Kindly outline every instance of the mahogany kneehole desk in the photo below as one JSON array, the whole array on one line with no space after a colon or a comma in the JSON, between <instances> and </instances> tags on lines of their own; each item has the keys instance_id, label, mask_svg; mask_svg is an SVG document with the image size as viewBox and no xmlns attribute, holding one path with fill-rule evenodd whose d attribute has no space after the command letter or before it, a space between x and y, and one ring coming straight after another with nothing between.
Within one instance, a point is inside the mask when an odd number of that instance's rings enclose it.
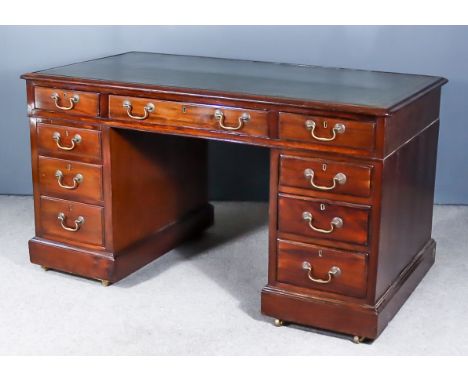
<instances>
[{"instance_id":1,"label":"mahogany kneehole desk","mask_svg":"<svg viewBox=\"0 0 468 382\"><path fill-rule=\"evenodd\" d=\"M36 236L28 242L31 261L44 267L100 280L106 285L121 279L180 244L184 240L213 224L213 210L207 196L207 139L270 147L269 251L268 284L262 289L261 312L276 318L276 323L291 322L352 335L357 342L363 338L376 339L434 262L435 243L431 236L434 187L441 87L447 80L437 77L197 57L133 52L22 75L26 79L31 137Z\"/></svg>"}]
</instances>

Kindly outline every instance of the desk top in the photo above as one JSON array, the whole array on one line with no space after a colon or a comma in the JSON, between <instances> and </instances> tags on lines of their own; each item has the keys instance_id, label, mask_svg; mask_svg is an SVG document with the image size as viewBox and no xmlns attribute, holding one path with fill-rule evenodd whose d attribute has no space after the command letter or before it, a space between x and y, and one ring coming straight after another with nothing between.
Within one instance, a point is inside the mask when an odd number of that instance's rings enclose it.
<instances>
[{"instance_id":1,"label":"desk top","mask_svg":"<svg viewBox=\"0 0 468 382\"><path fill-rule=\"evenodd\" d=\"M417 94L446 82L444 78L432 76L405 74L301 65L204 57L135 52L127 53L40 71L23 77L66 77L70 79L123 84L141 85L145 87L174 90L191 90L191 94L202 93L231 97L245 97L251 100L275 102L293 101L307 103L324 103L343 106L347 109L379 109L387 112Z\"/></svg>"}]
</instances>

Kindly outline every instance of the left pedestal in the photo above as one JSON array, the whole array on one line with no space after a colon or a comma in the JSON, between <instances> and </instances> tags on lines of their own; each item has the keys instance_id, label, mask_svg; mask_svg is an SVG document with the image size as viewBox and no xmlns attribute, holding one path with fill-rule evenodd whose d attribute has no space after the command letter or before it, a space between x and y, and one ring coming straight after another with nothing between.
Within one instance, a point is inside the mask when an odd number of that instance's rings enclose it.
<instances>
[{"instance_id":1,"label":"left pedestal","mask_svg":"<svg viewBox=\"0 0 468 382\"><path fill-rule=\"evenodd\" d=\"M70 121L43 120L30 118L36 235L29 243L31 262L45 267L112 283L121 279L177 246L183 241L213 224L213 209L207 198L207 149L205 140L200 140L98 126Z\"/></svg>"}]
</instances>

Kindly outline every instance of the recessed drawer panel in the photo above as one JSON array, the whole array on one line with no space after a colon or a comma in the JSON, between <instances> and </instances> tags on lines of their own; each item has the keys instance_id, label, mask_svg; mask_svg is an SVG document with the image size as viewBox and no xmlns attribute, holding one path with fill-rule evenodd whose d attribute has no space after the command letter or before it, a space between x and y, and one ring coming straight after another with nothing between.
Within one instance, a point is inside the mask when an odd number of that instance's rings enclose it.
<instances>
[{"instance_id":1,"label":"recessed drawer panel","mask_svg":"<svg viewBox=\"0 0 468 382\"><path fill-rule=\"evenodd\" d=\"M370 196L372 166L359 165L346 162L338 162L317 158L305 158L281 155L280 170L280 184L284 186L296 187L309 190L337 194L342 194L366 197Z\"/></svg>"},{"instance_id":2,"label":"recessed drawer panel","mask_svg":"<svg viewBox=\"0 0 468 382\"><path fill-rule=\"evenodd\" d=\"M102 207L41 196L40 201L40 213L41 231L40 235L52 240L56 240L75 243L79 245L80 243L103 246L103 209Z\"/></svg>"},{"instance_id":3,"label":"recessed drawer panel","mask_svg":"<svg viewBox=\"0 0 468 382\"><path fill-rule=\"evenodd\" d=\"M330 117L284 113L280 113L279 122L279 137L284 140L301 141L316 145L321 145L343 147L368 151L373 151L375 144L375 126L374 122L360 121L341 119Z\"/></svg>"},{"instance_id":4,"label":"recessed drawer panel","mask_svg":"<svg viewBox=\"0 0 468 382\"><path fill-rule=\"evenodd\" d=\"M77 128L39 123L37 126L38 150L40 154L48 154L61 156L74 157L80 160L90 160L101 161L101 141L100 132L95 130Z\"/></svg>"},{"instance_id":5,"label":"recessed drawer panel","mask_svg":"<svg viewBox=\"0 0 468 382\"><path fill-rule=\"evenodd\" d=\"M78 114L91 116L95 116L99 115L99 94L90 92L84 92L65 89L60 89L40 87L35 87L35 108L50 111L55 111L73 114Z\"/></svg>"},{"instance_id":6,"label":"recessed drawer panel","mask_svg":"<svg viewBox=\"0 0 468 382\"><path fill-rule=\"evenodd\" d=\"M267 137L268 135L267 113L263 111L192 104L157 100L153 99L116 96L109 96L109 118L128 121L141 121L163 125L168 125L207 129L221 131L228 133L245 135Z\"/></svg>"},{"instance_id":7,"label":"recessed drawer panel","mask_svg":"<svg viewBox=\"0 0 468 382\"><path fill-rule=\"evenodd\" d=\"M49 158L40 156L38 160L40 193L43 194L91 203L103 200L102 189L102 166L71 161L66 160Z\"/></svg>"},{"instance_id":8,"label":"recessed drawer panel","mask_svg":"<svg viewBox=\"0 0 468 382\"><path fill-rule=\"evenodd\" d=\"M351 296L358 297L365 297L367 289L367 254L332 249L300 243L278 240L277 280L280 282L295 285L301 287L309 288Z\"/></svg>"},{"instance_id":9,"label":"recessed drawer panel","mask_svg":"<svg viewBox=\"0 0 468 382\"><path fill-rule=\"evenodd\" d=\"M280 232L300 235L309 238L315 238L341 241L363 245L367 245L368 240L369 220L369 208L363 207L351 206L313 199L287 196L282 193L278 199L279 214L278 227Z\"/></svg>"}]
</instances>

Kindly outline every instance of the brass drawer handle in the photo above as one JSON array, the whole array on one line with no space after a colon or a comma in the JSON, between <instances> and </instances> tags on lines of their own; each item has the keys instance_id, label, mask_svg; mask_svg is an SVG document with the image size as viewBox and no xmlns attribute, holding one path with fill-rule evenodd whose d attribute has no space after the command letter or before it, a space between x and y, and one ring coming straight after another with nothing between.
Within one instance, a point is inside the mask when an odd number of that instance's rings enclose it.
<instances>
[{"instance_id":1,"label":"brass drawer handle","mask_svg":"<svg viewBox=\"0 0 468 382\"><path fill-rule=\"evenodd\" d=\"M73 138L71 140L71 146L62 146L60 142L61 138L61 134L58 132L54 132L52 136L52 138L56 143L57 147L62 150L69 151L75 149L77 143L78 145L82 140L81 136L79 134L75 134Z\"/></svg>"},{"instance_id":2,"label":"brass drawer handle","mask_svg":"<svg viewBox=\"0 0 468 382\"><path fill-rule=\"evenodd\" d=\"M346 175L342 173L338 173L334 176L333 180L333 184L330 186L321 186L314 183L314 178L315 172L311 169L305 169L304 173L305 178L308 179L310 178L310 182L311 186L317 189L322 190L333 190L337 185L338 184L342 185L346 183L347 179Z\"/></svg>"},{"instance_id":3,"label":"brass drawer handle","mask_svg":"<svg viewBox=\"0 0 468 382\"><path fill-rule=\"evenodd\" d=\"M218 120L219 126L223 129L233 131L241 129L244 125L244 123L248 122L250 119L250 115L247 113L242 113L240 117L238 119L238 125L235 127L228 126L224 125L224 114L221 110L217 109L214 114L215 119Z\"/></svg>"},{"instance_id":4,"label":"brass drawer handle","mask_svg":"<svg viewBox=\"0 0 468 382\"><path fill-rule=\"evenodd\" d=\"M335 125L332 130L332 135L330 138L322 137L315 135L315 129L316 125L315 121L311 120L307 120L305 123L306 128L310 131L313 138L319 141L333 141L337 136L337 134L342 134L345 132L346 128L344 124L339 123L335 124Z\"/></svg>"},{"instance_id":5,"label":"brass drawer handle","mask_svg":"<svg viewBox=\"0 0 468 382\"><path fill-rule=\"evenodd\" d=\"M325 284L330 283L334 277L339 277L341 274L341 270L340 268L336 266L332 266L328 272L328 277L327 279L323 279L315 278L312 276L312 271L313 269L310 263L306 261L305 260L302 264L303 269L308 271L308 278L312 281L316 283Z\"/></svg>"},{"instance_id":6,"label":"brass drawer handle","mask_svg":"<svg viewBox=\"0 0 468 382\"><path fill-rule=\"evenodd\" d=\"M63 171L57 170L55 174L55 176L60 187L66 189L71 190L76 189L79 185L79 184L83 182L84 178L82 174L76 174L73 178L73 185L69 186L62 183L63 177L64 176L62 172Z\"/></svg>"},{"instance_id":7,"label":"brass drawer handle","mask_svg":"<svg viewBox=\"0 0 468 382\"><path fill-rule=\"evenodd\" d=\"M144 110L144 115L140 116L132 114L132 105L130 101L126 99L123 103L123 106L126 110L129 117L136 120L144 120L148 118L151 112L152 113L155 109L155 107L153 103L149 103L145 105Z\"/></svg>"},{"instance_id":8,"label":"brass drawer handle","mask_svg":"<svg viewBox=\"0 0 468 382\"><path fill-rule=\"evenodd\" d=\"M308 222L309 227L313 230L317 232L328 234L333 232L335 228L341 228L343 225L343 220L339 217L335 217L331 220L330 225L331 226L328 230L315 227L312 223L313 217L313 215L309 212L305 211L302 215L303 219Z\"/></svg>"},{"instance_id":9,"label":"brass drawer handle","mask_svg":"<svg viewBox=\"0 0 468 382\"><path fill-rule=\"evenodd\" d=\"M80 216L74 221L75 227L69 227L64 224L66 217L64 213L60 212L57 217L59 221L62 228L67 231L74 232L78 231L84 223L85 221L84 217Z\"/></svg>"},{"instance_id":10,"label":"brass drawer handle","mask_svg":"<svg viewBox=\"0 0 468 382\"><path fill-rule=\"evenodd\" d=\"M60 106L58 103L58 102L60 98L58 94L59 93L55 93L51 94L51 97L54 101L56 107L62 110L72 110L74 107L79 101L79 96L77 95L76 94L69 98L69 101L70 105L68 106Z\"/></svg>"}]
</instances>

